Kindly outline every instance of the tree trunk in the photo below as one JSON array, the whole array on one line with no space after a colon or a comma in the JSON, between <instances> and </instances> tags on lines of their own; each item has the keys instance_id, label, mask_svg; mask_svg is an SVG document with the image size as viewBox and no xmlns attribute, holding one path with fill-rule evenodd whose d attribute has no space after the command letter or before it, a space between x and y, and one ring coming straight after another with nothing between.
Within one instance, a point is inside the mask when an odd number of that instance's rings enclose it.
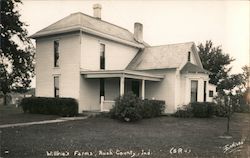
<instances>
[{"instance_id":1,"label":"tree trunk","mask_svg":"<svg viewBox=\"0 0 250 158\"><path fill-rule=\"evenodd\" d=\"M3 105L6 106L7 104L7 94L4 94L4 99L3 97L4 101Z\"/></svg>"},{"instance_id":2,"label":"tree trunk","mask_svg":"<svg viewBox=\"0 0 250 158\"><path fill-rule=\"evenodd\" d=\"M230 127L229 128L230 122L230 115L228 115L227 120L227 132L229 135L229 131Z\"/></svg>"},{"instance_id":3,"label":"tree trunk","mask_svg":"<svg viewBox=\"0 0 250 158\"><path fill-rule=\"evenodd\" d=\"M226 103L227 107L227 134L229 134L230 130L230 124L231 110L231 99L229 96L227 99L227 105Z\"/></svg>"}]
</instances>

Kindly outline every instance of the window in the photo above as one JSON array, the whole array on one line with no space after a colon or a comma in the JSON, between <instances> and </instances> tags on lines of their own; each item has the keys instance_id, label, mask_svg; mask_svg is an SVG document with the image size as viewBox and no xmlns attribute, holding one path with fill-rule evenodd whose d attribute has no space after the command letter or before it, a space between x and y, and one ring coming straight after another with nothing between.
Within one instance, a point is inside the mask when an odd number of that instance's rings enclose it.
<instances>
[{"instance_id":1,"label":"window","mask_svg":"<svg viewBox=\"0 0 250 158\"><path fill-rule=\"evenodd\" d=\"M206 102L206 91L207 81L204 81L204 102Z\"/></svg>"},{"instance_id":2,"label":"window","mask_svg":"<svg viewBox=\"0 0 250 158\"><path fill-rule=\"evenodd\" d=\"M211 89L209 92L209 97L213 97L213 91Z\"/></svg>"},{"instance_id":3,"label":"window","mask_svg":"<svg viewBox=\"0 0 250 158\"><path fill-rule=\"evenodd\" d=\"M55 76L54 79L54 97L59 97L59 76Z\"/></svg>"},{"instance_id":4,"label":"window","mask_svg":"<svg viewBox=\"0 0 250 158\"><path fill-rule=\"evenodd\" d=\"M105 45L104 44L100 44L100 69L105 69Z\"/></svg>"},{"instance_id":5,"label":"window","mask_svg":"<svg viewBox=\"0 0 250 158\"><path fill-rule=\"evenodd\" d=\"M196 80L192 80L191 83L191 102L197 102L198 90L198 81Z\"/></svg>"},{"instance_id":6,"label":"window","mask_svg":"<svg viewBox=\"0 0 250 158\"><path fill-rule=\"evenodd\" d=\"M59 67L59 41L54 41L54 67Z\"/></svg>"},{"instance_id":7,"label":"window","mask_svg":"<svg viewBox=\"0 0 250 158\"><path fill-rule=\"evenodd\" d=\"M105 89L104 84L105 80L103 79L104 78L100 79L100 97L103 96L105 96L105 92L104 87Z\"/></svg>"},{"instance_id":8,"label":"window","mask_svg":"<svg viewBox=\"0 0 250 158\"><path fill-rule=\"evenodd\" d=\"M188 52L188 62L192 61L191 60L191 52Z\"/></svg>"}]
</instances>

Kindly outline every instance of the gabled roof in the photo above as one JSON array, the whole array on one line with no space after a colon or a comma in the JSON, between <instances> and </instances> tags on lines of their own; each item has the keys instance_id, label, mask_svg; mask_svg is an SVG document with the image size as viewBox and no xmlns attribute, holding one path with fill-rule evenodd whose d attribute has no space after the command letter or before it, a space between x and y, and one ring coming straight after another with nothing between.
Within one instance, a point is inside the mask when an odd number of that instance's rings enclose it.
<instances>
[{"instance_id":1,"label":"gabled roof","mask_svg":"<svg viewBox=\"0 0 250 158\"><path fill-rule=\"evenodd\" d=\"M143 45L134 40L133 34L129 31L128 30L118 26L99 19L90 16L82 13L81 12L77 12L70 15L60 20L41 30L29 37L33 38L37 38L56 34L63 33L80 30L91 34L98 33L99 36L104 35L106 35L105 38L111 38L111 37L122 40L130 42L137 45Z\"/></svg>"},{"instance_id":2,"label":"gabled roof","mask_svg":"<svg viewBox=\"0 0 250 158\"><path fill-rule=\"evenodd\" d=\"M187 62L183 67L180 72L183 73L205 73L209 74L210 72L198 66L191 63L192 62Z\"/></svg>"},{"instance_id":3,"label":"gabled roof","mask_svg":"<svg viewBox=\"0 0 250 158\"><path fill-rule=\"evenodd\" d=\"M185 60L187 60L187 53L193 49L194 42L188 42L186 43L173 44L158 46L146 47L145 49L140 51L131 62L127 67L127 69L134 70L141 70L154 69L175 68L180 68ZM200 61L199 56L198 59L198 64Z\"/></svg>"}]
</instances>

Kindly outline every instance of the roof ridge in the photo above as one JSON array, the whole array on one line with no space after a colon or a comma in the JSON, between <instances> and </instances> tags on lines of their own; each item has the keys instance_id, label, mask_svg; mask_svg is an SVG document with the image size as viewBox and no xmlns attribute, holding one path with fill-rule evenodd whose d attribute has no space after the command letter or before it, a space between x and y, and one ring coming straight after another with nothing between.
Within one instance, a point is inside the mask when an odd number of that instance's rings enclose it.
<instances>
[{"instance_id":1,"label":"roof ridge","mask_svg":"<svg viewBox=\"0 0 250 158\"><path fill-rule=\"evenodd\" d=\"M165 44L152 46L145 47L148 48L155 47L168 46L173 45L186 44L190 43L194 44L194 42L192 41L188 42L176 43L169 44Z\"/></svg>"},{"instance_id":2,"label":"roof ridge","mask_svg":"<svg viewBox=\"0 0 250 158\"><path fill-rule=\"evenodd\" d=\"M139 49L139 50L132 60L131 60L125 69L132 70L136 67L134 66L137 66L139 64L141 64L139 63L143 60L142 59L140 60L138 59L144 55L144 54L142 49Z\"/></svg>"},{"instance_id":3,"label":"roof ridge","mask_svg":"<svg viewBox=\"0 0 250 158\"><path fill-rule=\"evenodd\" d=\"M116 27L118 27L129 32L129 33L134 34L127 29L112 23L105 21L101 19L98 19L92 16L79 11L79 12L72 13L69 15L75 14L79 14L79 13L83 15L96 20L99 21L112 25Z\"/></svg>"}]
</instances>

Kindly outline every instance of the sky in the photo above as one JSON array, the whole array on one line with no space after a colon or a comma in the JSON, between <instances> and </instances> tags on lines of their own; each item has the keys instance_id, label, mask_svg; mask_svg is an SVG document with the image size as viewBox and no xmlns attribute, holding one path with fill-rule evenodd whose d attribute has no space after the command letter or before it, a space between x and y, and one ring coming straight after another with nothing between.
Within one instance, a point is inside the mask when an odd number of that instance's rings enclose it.
<instances>
[{"instance_id":1,"label":"sky","mask_svg":"<svg viewBox=\"0 0 250 158\"><path fill-rule=\"evenodd\" d=\"M215 46L221 46L223 52L228 54L232 57L236 59L231 66L233 66L232 73L238 73L242 72L241 69L244 65L249 65L250 57L250 30L249 32L250 24L250 1L226 1L228 0L209 1L201 0L183 1L179 0L175 1L163 0L157 1L149 0L139 1L126 0L103 0L99 1L75 0L23 0L23 5L20 5L19 11L20 11L22 21L29 25L27 28L29 35L31 35L49 25L75 12L81 12L93 16L93 4L98 3L102 5L102 20L104 20L127 29L133 33L134 22L139 22L143 24L143 39L152 46L194 41L197 45L211 39Z\"/></svg>"}]
</instances>

